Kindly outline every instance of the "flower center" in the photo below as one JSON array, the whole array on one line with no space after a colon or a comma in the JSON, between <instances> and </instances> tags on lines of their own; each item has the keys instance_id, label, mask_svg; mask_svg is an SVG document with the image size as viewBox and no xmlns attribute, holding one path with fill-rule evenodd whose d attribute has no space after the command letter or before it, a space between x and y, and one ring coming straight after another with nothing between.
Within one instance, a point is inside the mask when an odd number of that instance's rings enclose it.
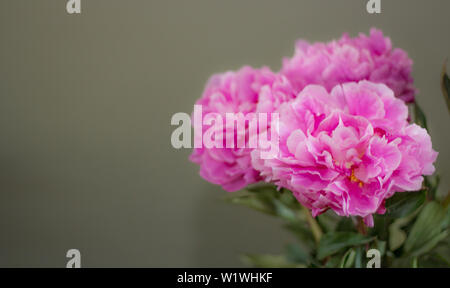
<instances>
[{"instance_id":1,"label":"flower center","mask_svg":"<svg viewBox=\"0 0 450 288\"><path fill-rule=\"evenodd\" d=\"M351 173L350 180L352 182L358 182L359 186L360 187L362 188L364 184L363 182L356 177L354 173L354 169L353 168Z\"/></svg>"}]
</instances>

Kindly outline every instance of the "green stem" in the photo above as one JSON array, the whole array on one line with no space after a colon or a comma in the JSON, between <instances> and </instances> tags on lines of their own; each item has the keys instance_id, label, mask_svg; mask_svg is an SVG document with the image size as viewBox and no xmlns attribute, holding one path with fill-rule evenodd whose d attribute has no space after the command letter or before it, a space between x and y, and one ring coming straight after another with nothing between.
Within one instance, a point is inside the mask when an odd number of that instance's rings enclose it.
<instances>
[{"instance_id":1,"label":"green stem","mask_svg":"<svg viewBox=\"0 0 450 288\"><path fill-rule=\"evenodd\" d=\"M412 268L418 268L418 260L417 256L415 257L413 257L412 264Z\"/></svg>"},{"instance_id":2,"label":"green stem","mask_svg":"<svg viewBox=\"0 0 450 288\"><path fill-rule=\"evenodd\" d=\"M367 234L367 228L364 223L363 218L359 217L358 218L356 227L358 232L363 235L366 236Z\"/></svg>"},{"instance_id":3,"label":"green stem","mask_svg":"<svg viewBox=\"0 0 450 288\"><path fill-rule=\"evenodd\" d=\"M306 217L308 223L312 231L312 233L316 243L318 244L319 243L323 233L321 229L316 220L312 217L311 212L307 208L302 206L302 208L303 212Z\"/></svg>"}]
</instances>

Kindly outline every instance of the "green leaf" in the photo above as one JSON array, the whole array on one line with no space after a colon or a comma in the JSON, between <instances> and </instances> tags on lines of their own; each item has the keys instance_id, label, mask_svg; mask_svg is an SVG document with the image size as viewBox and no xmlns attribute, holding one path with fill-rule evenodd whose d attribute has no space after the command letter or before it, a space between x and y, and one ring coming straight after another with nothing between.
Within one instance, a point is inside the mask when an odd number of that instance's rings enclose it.
<instances>
[{"instance_id":1,"label":"green leaf","mask_svg":"<svg viewBox=\"0 0 450 288\"><path fill-rule=\"evenodd\" d=\"M450 80L446 72L446 63L444 63L443 70L442 69L441 86L442 91L445 101L446 101L449 112L450 112Z\"/></svg>"},{"instance_id":2,"label":"green leaf","mask_svg":"<svg viewBox=\"0 0 450 288\"><path fill-rule=\"evenodd\" d=\"M400 257L398 258L390 258L389 268L407 268L411 267L412 259L412 257Z\"/></svg>"},{"instance_id":3,"label":"green leaf","mask_svg":"<svg viewBox=\"0 0 450 288\"><path fill-rule=\"evenodd\" d=\"M320 260L341 250L347 247L360 245L368 243L375 239L375 237L370 237L355 233L349 232L335 232L333 233L328 233L322 236L321 240L318 246L318 254L317 256Z\"/></svg>"},{"instance_id":4,"label":"green leaf","mask_svg":"<svg viewBox=\"0 0 450 288\"><path fill-rule=\"evenodd\" d=\"M425 185L428 189L428 198L435 199L435 198L440 181L440 176L438 175L433 175L435 176L430 176L424 177L425 179L424 181Z\"/></svg>"},{"instance_id":5,"label":"green leaf","mask_svg":"<svg viewBox=\"0 0 450 288\"><path fill-rule=\"evenodd\" d=\"M258 254L246 254L241 256L242 261L248 265L258 268L302 268L307 266L301 264L289 262L284 255L280 255Z\"/></svg>"},{"instance_id":6,"label":"green leaf","mask_svg":"<svg viewBox=\"0 0 450 288\"><path fill-rule=\"evenodd\" d=\"M389 226L389 246L391 251L393 251L401 247L405 242L407 238L407 234L401 229L404 225L408 224L406 222L407 219L403 218L399 219L398 219Z\"/></svg>"},{"instance_id":7,"label":"green leaf","mask_svg":"<svg viewBox=\"0 0 450 288\"><path fill-rule=\"evenodd\" d=\"M295 263L305 264L310 262L310 257L307 251L301 246L297 244L290 244L286 246L285 251L286 257L288 261Z\"/></svg>"},{"instance_id":8,"label":"green leaf","mask_svg":"<svg viewBox=\"0 0 450 288\"><path fill-rule=\"evenodd\" d=\"M275 208L274 206L269 199L265 199L264 197L260 197L253 195L245 195L239 196L233 195L233 197L226 198L226 200L230 203L245 206L264 213L271 215L276 215Z\"/></svg>"},{"instance_id":9,"label":"green leaf","mask_svg":"<svg viewBox=\"0 0 450 288\"><path fill-rule=\"evenodd\" d=\"M343 256L339 267L342 268L348 268L352 267L355 261L356 254L355 249L349 249Z\"/></svg>"},{"instance_id":10,"label":"green leaf","mask_svg":"<svg viewBox=\"0 0 450 288\"><path fill-rule=\"evenodd\" d=\"M270 194L279 193L277 190L276 186L272 184L258 184L247 187L245 190L246 190L253 193L265 193Z\"/></svg>"},{"instance_id":11,"label":"green leaf","mask_svg":"<svg viewBox=\"0 0 450 288\"><path fill-rule=\"evenodd\" d=\"M339 253L339 254L332 256L328 257L326 262L324 266L326 268L339 268L342 258L342 253Z\"/></svg>"},{"instance_id":12,"label":"green leaf","mask_svg":"<svg viewBox=\"0 0 450 288\"><path fill-rule=\"evenodd\" d=\"M338 224L341 220L342 218L349 219L344 217L339 216L329 209L328 211L315 217L316 220L321 229L324 233L335 231Z\"/></svg>"},{"instance_id":13,"label":"green leaf","mask_svg":"<svg viewBox=\"0 0 450 288\"><path fill-rule=\"evenodd\" d=\"M442 229L445 229L450 228L450 209L447 205L447 208L445 208L445 212L446 214L443 221L441 225Z\"/></svg>"},{"instance_id":14,"label":"green leaf","mask_svg":"<svg viewBox=\"0 0 450 288\"><path fill-rule=\"evenodd\" d=\"M428 252L434 248L439 242L445 239L448 235L448 231L446 230L442 232L435 237L431 239L427 242L421 247L416 250L412 253L412 256L415 256L422 255Z\"/></svg>"},{"instance_id":15,"label":"green leaf","mask_svg":"<svg viewBox=\"0 0 450 288\"><path fill-rule=\"evenodd\" d=\"M442 241L439 245L430 252L420 256L420 267L429 268L450 268L450 238L447 237L446 241Z\"/></svg>"},{"instance_id":16,"label":"green leaf","mask_svg":"<svg viewBox=\"0 0 450 288\"><path fill-rule=\"evenodd\" d=\"M382 215L377 214L373 216L374 218L374 227L373 227L369 230L369 234L372 236L376 236L378 240L387 241L389 240L388 226L392 223L393 219L389 216L390 215L386 213Z\"/></svg>"},{"instance_id":17,"label":"green leaf","mask_svg":"<svg viewBox=\"0 0 450 288\"><path fill-rule=\"evenodd\" d=\"M386 201L386 207L388 215L394 218L399 218L407 216L415 211L422 206L426 199L426 193L424 190L417 192L401 192L397 193Z\"/></svg>"},{"instance_id":18,"label":"green leaf","mask_svg":"<svg viewBox=\"0 0 450 288\"><path fill-rule=\"evenodd\" d=\"M229 197L225 198L225 200L233 204L242 205L273 216L278 216L288 221L298 221L296 213L293 209L298 208L294 204L292 199L293 197L291 191L278 191L274 185L257 185L247 188L247 191L242 191L235 193Z\"/></svg>"},{"instance_id":19,"label":"green leaf","mask_svg":"<svg viewBox=\"0 0 450 288\"><path fill-rule=\"evenodd\" d=\"M424 258L419 259L420 264L420 268L450 268L450 262L449 262L444 258L440 255L436 253L429 255L428 254L424 256Z\"/></svg>"},{"instance_id":20,"label":"green leaf","mask_svg":"<svg viewBox=\"0 0 450 288\"><path fill-rule=\"evenodd\" d=\"M273 199L273 203L275 211L275 214L286 220L291 221L296 221L297 219L296 213L279 200L275 199Z\"/></svg>"},{"instance_id":21,"label":"green leaf","mask_svg":"<svg viewBox=\"0 0 450 288\"><path fill-rule=\"evenodd\" d=\"M299 210L301 206L297 199L294 197L292 192L288 190L284 189L281 189L279 193L277 190L277 195L279 196L279 200L285 205L292 209L297 209Z\"/></svg>"},{"instance_id":22,"label":"green leaf","mask_svg":"<svg viewBox=\"0 0 450 288\"><path fill-rule=\"evenodd\" d=\"M420 213L416 221L412 227L411 231L405 243L404 250L409 255L418 256L432 249L438 242L444 238L441 226L446 214L442 206L436 202L429 202ZM435 240L439 238L439 241Z\"/></svg>"},{"instance_id":23,"label":"green leaf","mask_svg":"<svg viewBox=\"0 0 450 288\"><path fill-rule=\"evenodd\" d=\"M355 225L350 217L340 217L342 218L338 223L336 229L336 231L345 232L357 232L355 226Z\"/></svg>"},{"instance_id":24,"label":"green leaf","mask_svg":"<svg viewBox=\"0 0 450 288\"><path fill-rule=\"evenodd\" d=\"M376 240L376 243L375 248L379 250L380 251L380 255L383 256L386 252L386 248L387 244L386 241L384 241Z\"/></svg>"},{"instance_id":25,"label":"green leaf","mask_svg":"<svg viewBox=\"0 0 450 288\"><path fill-rule=\"evenodd\" d=\"M287 223L284 227L287 229L292 233L299 239L301 243L305 245L311 249L315 249L315 244L312 232L311 231L306 225L305 223L297 222L289 222L291 223Z\"/></svg>"},{"instance_id":26,"label":"green leaf","mask_svg":"<svg viewBox=\"0 0 450 288\"><path fill-rule=\"evenodd\" d=\"M427 127L427 122L426 117L423 111L420 107L416 101L413 105L414 109L414 117L415 123L428 130Z\"/></svg>"},{"instance_id":27,"label":"green leaf","mask_svg":"<svg viewBox=\"0 0 450 288\"><path fill-rule=\"evenodd\" d=\"M355 268L362 268L364 264L363 253L363 247L360 246L356 248L355 264Z\"/></svg>"},{"instance_id":28,"label":"green leaf","mask_svg":"<svg viewBox=\"0 0 450 288\"><path fill-rule=\"evenodd\" d=\"M274 185L255 185L250 187L249 187L244 191L237 192L230 196L225 198L225 200L233 204L242 205L267 214L280 217L288 221L297 221L298 219L297 210L300 210L300 205L289 190L281 189L279 192Z\"/></svg>"}]
</instances>

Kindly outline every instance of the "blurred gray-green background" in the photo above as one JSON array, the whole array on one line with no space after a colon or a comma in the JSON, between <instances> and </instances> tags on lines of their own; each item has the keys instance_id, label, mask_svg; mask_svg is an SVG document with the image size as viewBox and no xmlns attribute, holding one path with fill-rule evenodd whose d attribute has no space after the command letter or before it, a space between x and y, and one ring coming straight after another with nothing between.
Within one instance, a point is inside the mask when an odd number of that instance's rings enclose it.
<instances>
[{"instance_id":1,"label":"blurred gray-green background","mask_svg":"<svg viewBox=\"0 0 450 288\"><path fill-rule=\"evenodd\" d=\"M329 41L347 31L353 36L360 32L368 33L370 27L378 27L391 37L395 46L406 49L414 62L414 76L420 93L417 98L427 114L435 150L440 152L436 168L442 177L440 193L447 191L450 183L449 116L439 88L439 75L445 58L450 57L450 0L382 0L382 14L372 16L365 11L366 0L82 0L82 15L70 15L65 12L66 0L0 0L0 267L65 267L67 249L74 248L81 250L83 267L109 267L240 266L238 255L242 252L277 252L290 240L277 221L240 207L231 206L220 200L227 194L218 187L208 184L198 176L198 167L188 161L189 150L174 150L169 142L173 128L169 122L175 112L190 112L210 74L250 64L256 67L268 65L275 70L279 70L282 56L292 56L295 39L305 38L311 41Z\"/></svg>"}]
</instances>

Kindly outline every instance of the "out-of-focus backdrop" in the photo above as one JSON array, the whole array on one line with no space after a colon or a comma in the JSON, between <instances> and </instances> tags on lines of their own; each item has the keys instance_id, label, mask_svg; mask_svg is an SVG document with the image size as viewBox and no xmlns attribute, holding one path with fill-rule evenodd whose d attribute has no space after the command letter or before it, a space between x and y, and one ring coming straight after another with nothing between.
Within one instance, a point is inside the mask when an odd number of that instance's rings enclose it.
<instances>
[{"instance_id":1,"label":"out-of-focus backdrop","mask_svg":"<svg viewBox=\"0 0 450 288\"><path fill-rule=\"evenodd\" d=\"M275 70L280 69L282 57L292 55L296 38L304 38L313 41L328 41L348 31L353 37L360 32L368 33L371 27L378 27L391 37L394 45L406 49L414 62L414 76L419 93L417 100L426 112L435 150L440 152L436 168L442 177L440 193L447 191L450 183L449 117L439 86L439 77L444 60L450 56L450 0L382 0L382 13L371 15L366 12L366 0L176 0L81 0L82 12L79 16L66 14L66 0L1 0L0 8L0 266L65 267L67 249L79 248L83 267L114 266L127 267L220 266L240 266L239 254L243 252L278 252L290 239L275 220L244 208L231 206L221 200L226 194L221 188L207 183L198 176L198 167L187 160L190 150L174 150L169 139L174 128L169 122L175 112L190 112L211 73L238 68L245 63L257 67L268 65Z\"/></svg>"}]
</instances>

